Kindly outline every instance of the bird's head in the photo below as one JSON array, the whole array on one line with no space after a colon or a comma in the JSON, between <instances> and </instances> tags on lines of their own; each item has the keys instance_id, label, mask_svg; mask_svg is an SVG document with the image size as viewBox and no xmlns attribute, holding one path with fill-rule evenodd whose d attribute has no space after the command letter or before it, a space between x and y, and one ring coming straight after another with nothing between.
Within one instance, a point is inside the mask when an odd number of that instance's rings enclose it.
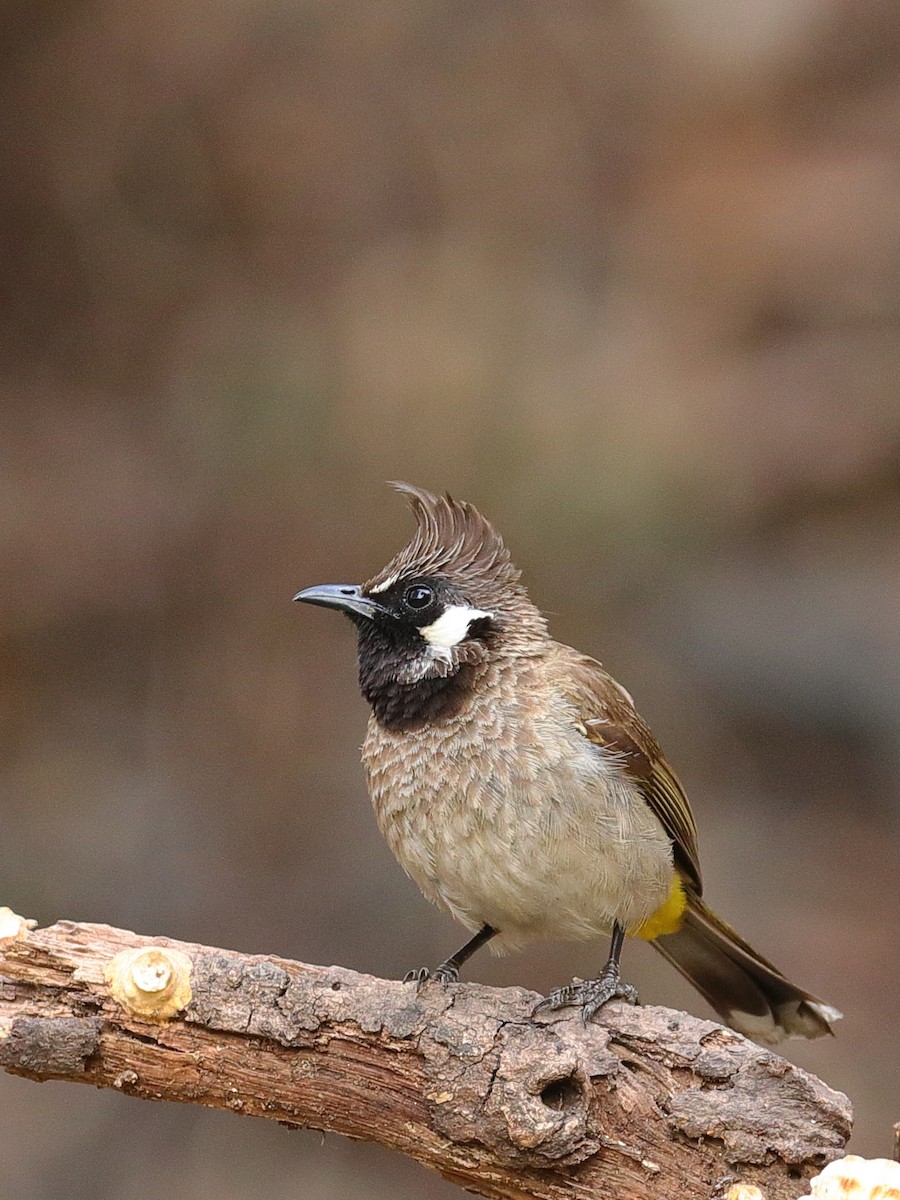
<instances>
[{"instance_id":1,"label":"bird's head","mask_svg":"<svg viewBox=\"0 0 900 1200\"><path fill-rule=\"evenodd\" d=\"M528 599L502 538L488 521L470 504L439 496L401 482L393 485L408 498L417 522L412 540L378 573L362 585L319 585L297 593L296 600L341 610L351 618L358 630L360 686L376 712L388 724L395 709L405 715L396 723L418 724L455 711L478 666L498 657L537 653L547 635L544 619Z\"/></svg>"}]
</instances>

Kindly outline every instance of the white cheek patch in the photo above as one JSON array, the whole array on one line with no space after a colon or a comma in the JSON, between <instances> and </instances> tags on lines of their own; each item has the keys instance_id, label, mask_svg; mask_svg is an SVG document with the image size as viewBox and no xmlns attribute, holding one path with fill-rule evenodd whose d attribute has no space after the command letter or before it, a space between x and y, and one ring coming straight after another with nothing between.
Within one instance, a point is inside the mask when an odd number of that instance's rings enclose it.
<instances>
[{"instance_id":1,"label":"white cheek patch","mask_svg":"<svg viewBox=\"0 0 900 1200\"><path fill-rule=\"evenodd\" d=\"M494 614L465 605L451 605L433 623L418 630L424 640L438 653L445 653L462 642L468 635L472 623L480 619L489 618Z\"/></svg>"}]
</instances>

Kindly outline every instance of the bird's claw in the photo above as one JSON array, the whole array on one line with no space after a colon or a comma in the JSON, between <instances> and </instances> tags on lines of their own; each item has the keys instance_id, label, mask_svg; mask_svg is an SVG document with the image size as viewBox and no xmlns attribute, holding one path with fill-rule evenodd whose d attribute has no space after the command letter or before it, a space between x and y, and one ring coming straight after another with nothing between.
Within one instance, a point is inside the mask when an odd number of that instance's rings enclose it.
<instances>
[{"instance_id":1,"label":"bird's claw","mask_svg":"<svg viewBox=\"0 0 900 1200\"><path fill-rule=\"evenodd\" d=\"M418 991L427 981L433 981L444 984L449 983L455 983L459 981L459 969L450 964L444 963L434 969L423 967L407 972L403 979L403 983L415 983Z\"/></svg>"},{"instance_id":2,"label":"bird's claw","mask_svg":"<svg viewBox=\"0 0 900 1200\"><path fill-rule=\"evenodd\" d=\"M601 1007L613 999L622 999L631 1004L638 1004L638 994L633 986L621 980L617 971L605 971L599 978L566 985L555 990L535 1005L532 1011L532 1017L543 1011L551 1011L570 1006L580 1006L583 1023L587 1024Z\"/></svg>"}]
</instances>

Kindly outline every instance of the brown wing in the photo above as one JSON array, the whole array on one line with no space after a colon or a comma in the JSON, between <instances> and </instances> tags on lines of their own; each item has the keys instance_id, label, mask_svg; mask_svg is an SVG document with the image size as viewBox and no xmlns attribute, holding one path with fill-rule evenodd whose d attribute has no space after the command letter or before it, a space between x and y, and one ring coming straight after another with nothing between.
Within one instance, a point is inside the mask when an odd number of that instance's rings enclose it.
<instances>
[{"instance_id":1,"label":"brown wing","mask_svg":"<svg viewBox=\"0 0 900 1200\"><path fill-rule=\"evenodd\" d=\"M696 828L688 800L677 777L670 767L650 730L637 712L629 695L604 669L596 660L572 652L572 658L563 665L566 689L581 714L581 723L589 740L620 755L622 768L638 783L649 805L672 840L676 864L693 883L698 894L702 891Z\"/></svg>"}]
</instances>

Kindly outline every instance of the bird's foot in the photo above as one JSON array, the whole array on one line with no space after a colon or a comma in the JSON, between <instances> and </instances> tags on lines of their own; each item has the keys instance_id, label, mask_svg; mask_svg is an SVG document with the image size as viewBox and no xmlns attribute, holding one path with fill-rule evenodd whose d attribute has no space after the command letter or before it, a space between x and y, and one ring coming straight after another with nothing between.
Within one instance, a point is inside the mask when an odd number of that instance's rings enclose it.
<instances>
[{"instance_id":1,"label":"bird's foot","mask_svg":"<svg viewBox=\"0 0 900 1200\"><path fill-rule=\"evenodd\" d=\"M459 982L459 969L452 964L445 962L433 970L425 967L407 972L403 979L403 983L415 983L418 991L427 981L433 981L445 984Z\"/></svg>"},{"instance_id":2,"label":"bird's foot","mask_svg":"<svg viewBox=\"0 0 900 1200\"><path fill-rule=\"evenodd\" d=\"M631 1004L638 1004L638 995L636 989L631 985L622 981L617 967L613 964L607 966L599 978L566 985L555 990L537 1004L532 1011L532 1017L543 1011L554 1010L570 1006L580 1006L583 1023L588 1023L600 1008L612 999L622 999Z\"/></svg>"}]
</instances>

